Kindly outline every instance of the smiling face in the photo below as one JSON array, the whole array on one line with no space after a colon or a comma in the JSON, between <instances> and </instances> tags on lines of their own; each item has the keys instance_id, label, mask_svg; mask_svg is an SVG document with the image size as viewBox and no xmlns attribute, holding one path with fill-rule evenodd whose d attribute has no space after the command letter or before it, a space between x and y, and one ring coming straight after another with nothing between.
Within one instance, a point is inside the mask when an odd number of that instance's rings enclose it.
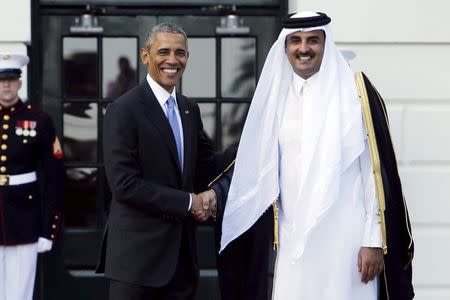
<instances>
[{"instance_id":1,"label":"smiling face","mask_svg":"<svg viewBox=\"0 0 450 300\"><path fill-rule=\"evenodd\" d=\"M18 100L19 99L18 92L22 85L22 83L20 79L12 78L10 79L0 79L0 104L4 107L9 107L14 105Z\"/></svg>"},{"instance_id":2,"label":"smiling face","mask_svg":"<svg viewBox=\"0 0 450 300\"><path fill-rule=\"evenodd\" d=\"M184 36L178 33L172 33L160 32L155 34L153 39L151 40L151 44L144 48L141 49L141 59L143 63L148 65L148 72L154 81L156 82L170 93L172 92L173 88L181 77L184 71L188 59L187 42Z\"/></svg>"},{"instance_id":3,"label":"smiling face","mask_svg":"<svg viewBox=\"0 0 450 300\"><path fill-rule=\"evenodd\" d=\"M320 68L324 52L325 38L324 30L314 30L307 32L295 32L287 35L285 45L285 52L289 61L292 66L295 73L304 79L307 79L316 73Z\"/></svg>"}]
</instances>

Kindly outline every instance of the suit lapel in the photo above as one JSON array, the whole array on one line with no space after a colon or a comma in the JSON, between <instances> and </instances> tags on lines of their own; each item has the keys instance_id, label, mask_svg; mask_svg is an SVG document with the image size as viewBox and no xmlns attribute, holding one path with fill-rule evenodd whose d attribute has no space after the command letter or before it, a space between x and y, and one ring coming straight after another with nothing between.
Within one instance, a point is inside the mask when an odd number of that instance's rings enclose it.
<instances>
[{"instance_id":1,"label":"suit lapel","mask_svg":"<svg viewBox=\"0 0 450 300\"><path fill-rule=\"evenodd\" d=\"M140 98L142 104L145 109L145 114L162 135L164 141L168 147L171 155L177 167L180 175L181 173L181 169L179 163L176 145L172 130L166 116L154 94L146 80L140 84L141 100Z\"/></svg>"}]
</instances>

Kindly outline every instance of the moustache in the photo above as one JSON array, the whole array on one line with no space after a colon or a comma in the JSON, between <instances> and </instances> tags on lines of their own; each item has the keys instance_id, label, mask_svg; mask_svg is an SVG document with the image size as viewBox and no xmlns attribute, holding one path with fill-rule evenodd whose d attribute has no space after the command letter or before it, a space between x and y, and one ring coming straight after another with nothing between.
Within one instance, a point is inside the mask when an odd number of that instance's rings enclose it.
<instances>
[{"instance_id":1,"label":"moustache","mask_svg":"<svg viewBox=\"0 0 450 300\"><path fill-rule=\"evenodd\" d=\"M301 56L308 56L313 57L313 54L309 52L304 53L298 52L295 53L295 58L298 59L300 59Z\"/></svg>"}]
</instances>

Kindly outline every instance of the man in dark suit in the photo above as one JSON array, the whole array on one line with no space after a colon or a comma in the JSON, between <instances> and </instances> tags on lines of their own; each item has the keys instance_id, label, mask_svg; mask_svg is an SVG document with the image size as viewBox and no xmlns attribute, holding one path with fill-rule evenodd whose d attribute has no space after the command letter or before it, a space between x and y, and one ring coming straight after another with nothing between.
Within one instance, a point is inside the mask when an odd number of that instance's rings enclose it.
<instances>
[{"instance_id":1,"label":"man in dark suit","mask_svg":"<svg viewBox=\"0 0 450 300\"><path fill-rule=\"evenodd\" d=\"M204 131L198 105L175 91L175 86L182 75L188 59L187 40L185 32L178 25L163 23L153 28L147 37L145 46L140 53L142 62L148 66L148 75L144 82L114 101L107 110L104 122L104 157L107 178L112 191L112 198L105 246L105 276L110 279L110 299L124 299L129 300L146 299L193 299L198 281L198 273L195 244L195 220L204 221L208 216L208 199L194 193L198 174L205 174L219 166L215 164L219 157L214 155L211 144Z\"/></svg>"}]
</instances>

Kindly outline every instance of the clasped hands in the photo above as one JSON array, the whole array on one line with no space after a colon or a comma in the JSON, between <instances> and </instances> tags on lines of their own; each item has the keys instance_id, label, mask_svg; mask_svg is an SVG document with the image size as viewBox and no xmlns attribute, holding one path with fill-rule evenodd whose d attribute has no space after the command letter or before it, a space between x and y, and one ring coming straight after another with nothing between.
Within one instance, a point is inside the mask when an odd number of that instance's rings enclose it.
<instances>
[{"instance_id":1,"label":"clasped hands","mask_svg":"<svg viewBox=\"0 0 450 300\"><path fill-rule=\"evenodd\" d=\"M198 194L192 193L192 203L190 211L193 216L197 221L201 222L205 222L211 216L215 217L217 210L217 199L215 191L211 189Z\"/></svg>"}]
</instances>

